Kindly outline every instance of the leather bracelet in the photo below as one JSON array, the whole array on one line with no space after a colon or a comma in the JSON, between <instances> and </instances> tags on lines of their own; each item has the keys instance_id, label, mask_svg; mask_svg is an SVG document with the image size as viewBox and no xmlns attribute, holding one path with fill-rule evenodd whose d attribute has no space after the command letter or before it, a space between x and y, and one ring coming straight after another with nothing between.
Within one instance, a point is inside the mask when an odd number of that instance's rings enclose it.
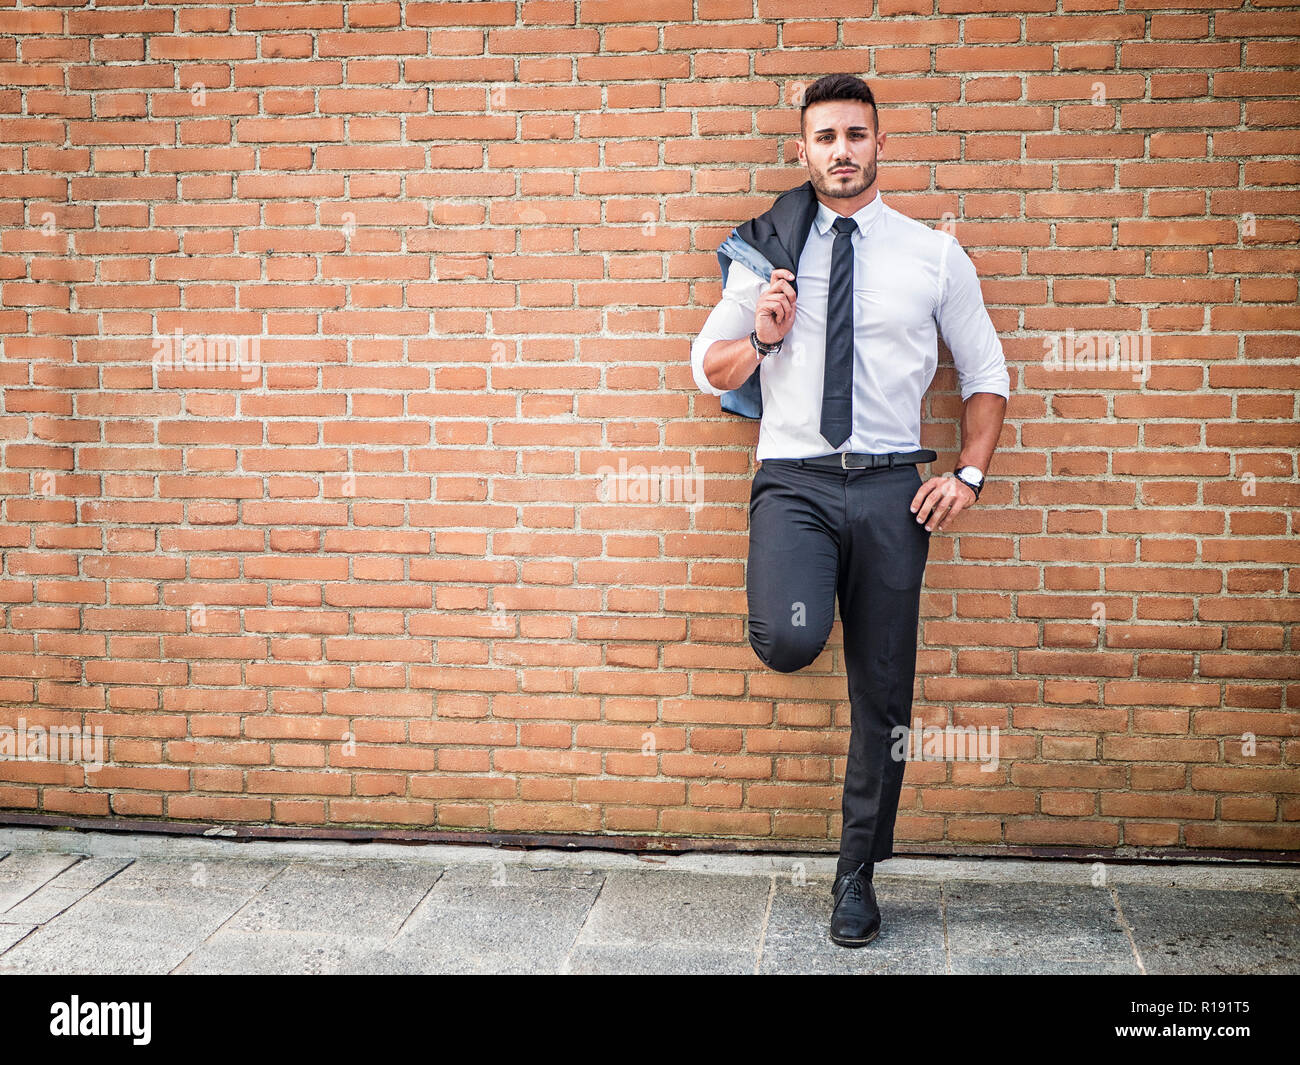
<instances>
[{"instance_id":1,"label":"leather bracelet","mask_svg":"<svg viewBox=\"0 0 1300 1065\"><path fill-rule=\"evenodd\" d=\"M774 345L770 345L763 342L757 338L756 331L751 331L749 338L752 346L759 356L759 363L766 356L780 351L783 341L779 341Z\"/></svg>"}]
</instances>

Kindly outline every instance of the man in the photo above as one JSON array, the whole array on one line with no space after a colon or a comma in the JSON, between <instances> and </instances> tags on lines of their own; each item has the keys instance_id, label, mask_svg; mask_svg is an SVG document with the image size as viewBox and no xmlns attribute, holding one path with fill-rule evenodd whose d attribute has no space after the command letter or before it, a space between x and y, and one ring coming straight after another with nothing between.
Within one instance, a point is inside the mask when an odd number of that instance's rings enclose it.
<instances>
[{"instance_id":1,"label":"man","mask_svg":"<svg viewBox=\"0 0 1300 1065\"><path fill-rule=\"evenodd\" d=\"M985 308L973 264L954 237L908 218L881 201L876 167L885 145L870 87L851 75L831 75L809 86L802 101L798 158L810 180L779 197L771 210L738 228L719 252L731 259L721 299L692 346L692 371L701 390L724 397L724 408L755 417L739 389L747 383L755 408L759 400L750 377L759 375L761 419L756 458L762 463L752 483L747 584L750 644L764 664L783 673L802 669L819 655L831 630L837 593L843 629L851 724L842 806L843 820L830 932L835 944L858 948L878 936L881 921L872 882L874 863L890 858L904 766L892 729L910 729L920 593L930 538L976 501L1002 426L1010 386L1003 351ZM936 329L953 353L963 400L961 449L953 472L923 480L915 465L938 457L919 447L920 402L937 366Z\"/></svg>"}]
</instances>

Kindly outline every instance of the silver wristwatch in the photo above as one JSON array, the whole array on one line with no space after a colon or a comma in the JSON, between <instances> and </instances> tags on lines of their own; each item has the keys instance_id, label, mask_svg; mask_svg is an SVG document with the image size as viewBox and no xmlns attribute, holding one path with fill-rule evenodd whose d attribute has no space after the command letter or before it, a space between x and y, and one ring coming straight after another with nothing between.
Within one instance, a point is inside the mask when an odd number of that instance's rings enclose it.
<instances>
[{"instance_id":1,"label":"silver wristwatch","mask_svg":"<svg viewBox=\"0 0 1300 1065\"><path fill-rule=\"evenodd\" d=\"M973 465L966 465L954 470L954 476L973 490L977 501L984 481L984 473Z\"/></svg>"}]
</instances>

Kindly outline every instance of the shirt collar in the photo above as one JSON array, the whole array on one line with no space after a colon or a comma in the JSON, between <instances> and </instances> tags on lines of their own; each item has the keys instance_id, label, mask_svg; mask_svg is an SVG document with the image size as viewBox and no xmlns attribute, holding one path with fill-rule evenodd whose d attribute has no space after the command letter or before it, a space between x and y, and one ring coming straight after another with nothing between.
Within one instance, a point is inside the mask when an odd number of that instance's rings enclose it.
<instances>
[{"instance_id":1,"label":"shirt collar","mask_svg":"<svg viewBox=\"0 0 1300 1065\"><path fill-rule=\"evenodd\" d=\"M851 216L857 223L860 232L865 233L881 214L883 207L881 195L879 189L874 198ZM819 201L815 222L819 232L824 236L829 231L835 219L841 216Z\"/></svg>"}]
</instances>

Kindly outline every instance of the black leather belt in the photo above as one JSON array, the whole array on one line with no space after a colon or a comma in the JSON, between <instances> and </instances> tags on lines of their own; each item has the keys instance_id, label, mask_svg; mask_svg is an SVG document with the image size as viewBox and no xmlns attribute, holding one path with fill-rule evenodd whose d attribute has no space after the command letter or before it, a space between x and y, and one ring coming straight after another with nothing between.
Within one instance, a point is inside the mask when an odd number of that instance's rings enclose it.
<instances>
[{"instance_id":1,"label":"black leather belt","mask_svg":"<svg viewBox=\"0 0 1300 1065\"><path fill-rule=\"evenodd\" d=\"M915 451L878 454L842 452L810 458L782 461L794 461L802 465L810 465L846 469L873 469L879 467L891 467L937 461L937 454L931 449L920 449Z\"/></svg>"}]
</instances>

